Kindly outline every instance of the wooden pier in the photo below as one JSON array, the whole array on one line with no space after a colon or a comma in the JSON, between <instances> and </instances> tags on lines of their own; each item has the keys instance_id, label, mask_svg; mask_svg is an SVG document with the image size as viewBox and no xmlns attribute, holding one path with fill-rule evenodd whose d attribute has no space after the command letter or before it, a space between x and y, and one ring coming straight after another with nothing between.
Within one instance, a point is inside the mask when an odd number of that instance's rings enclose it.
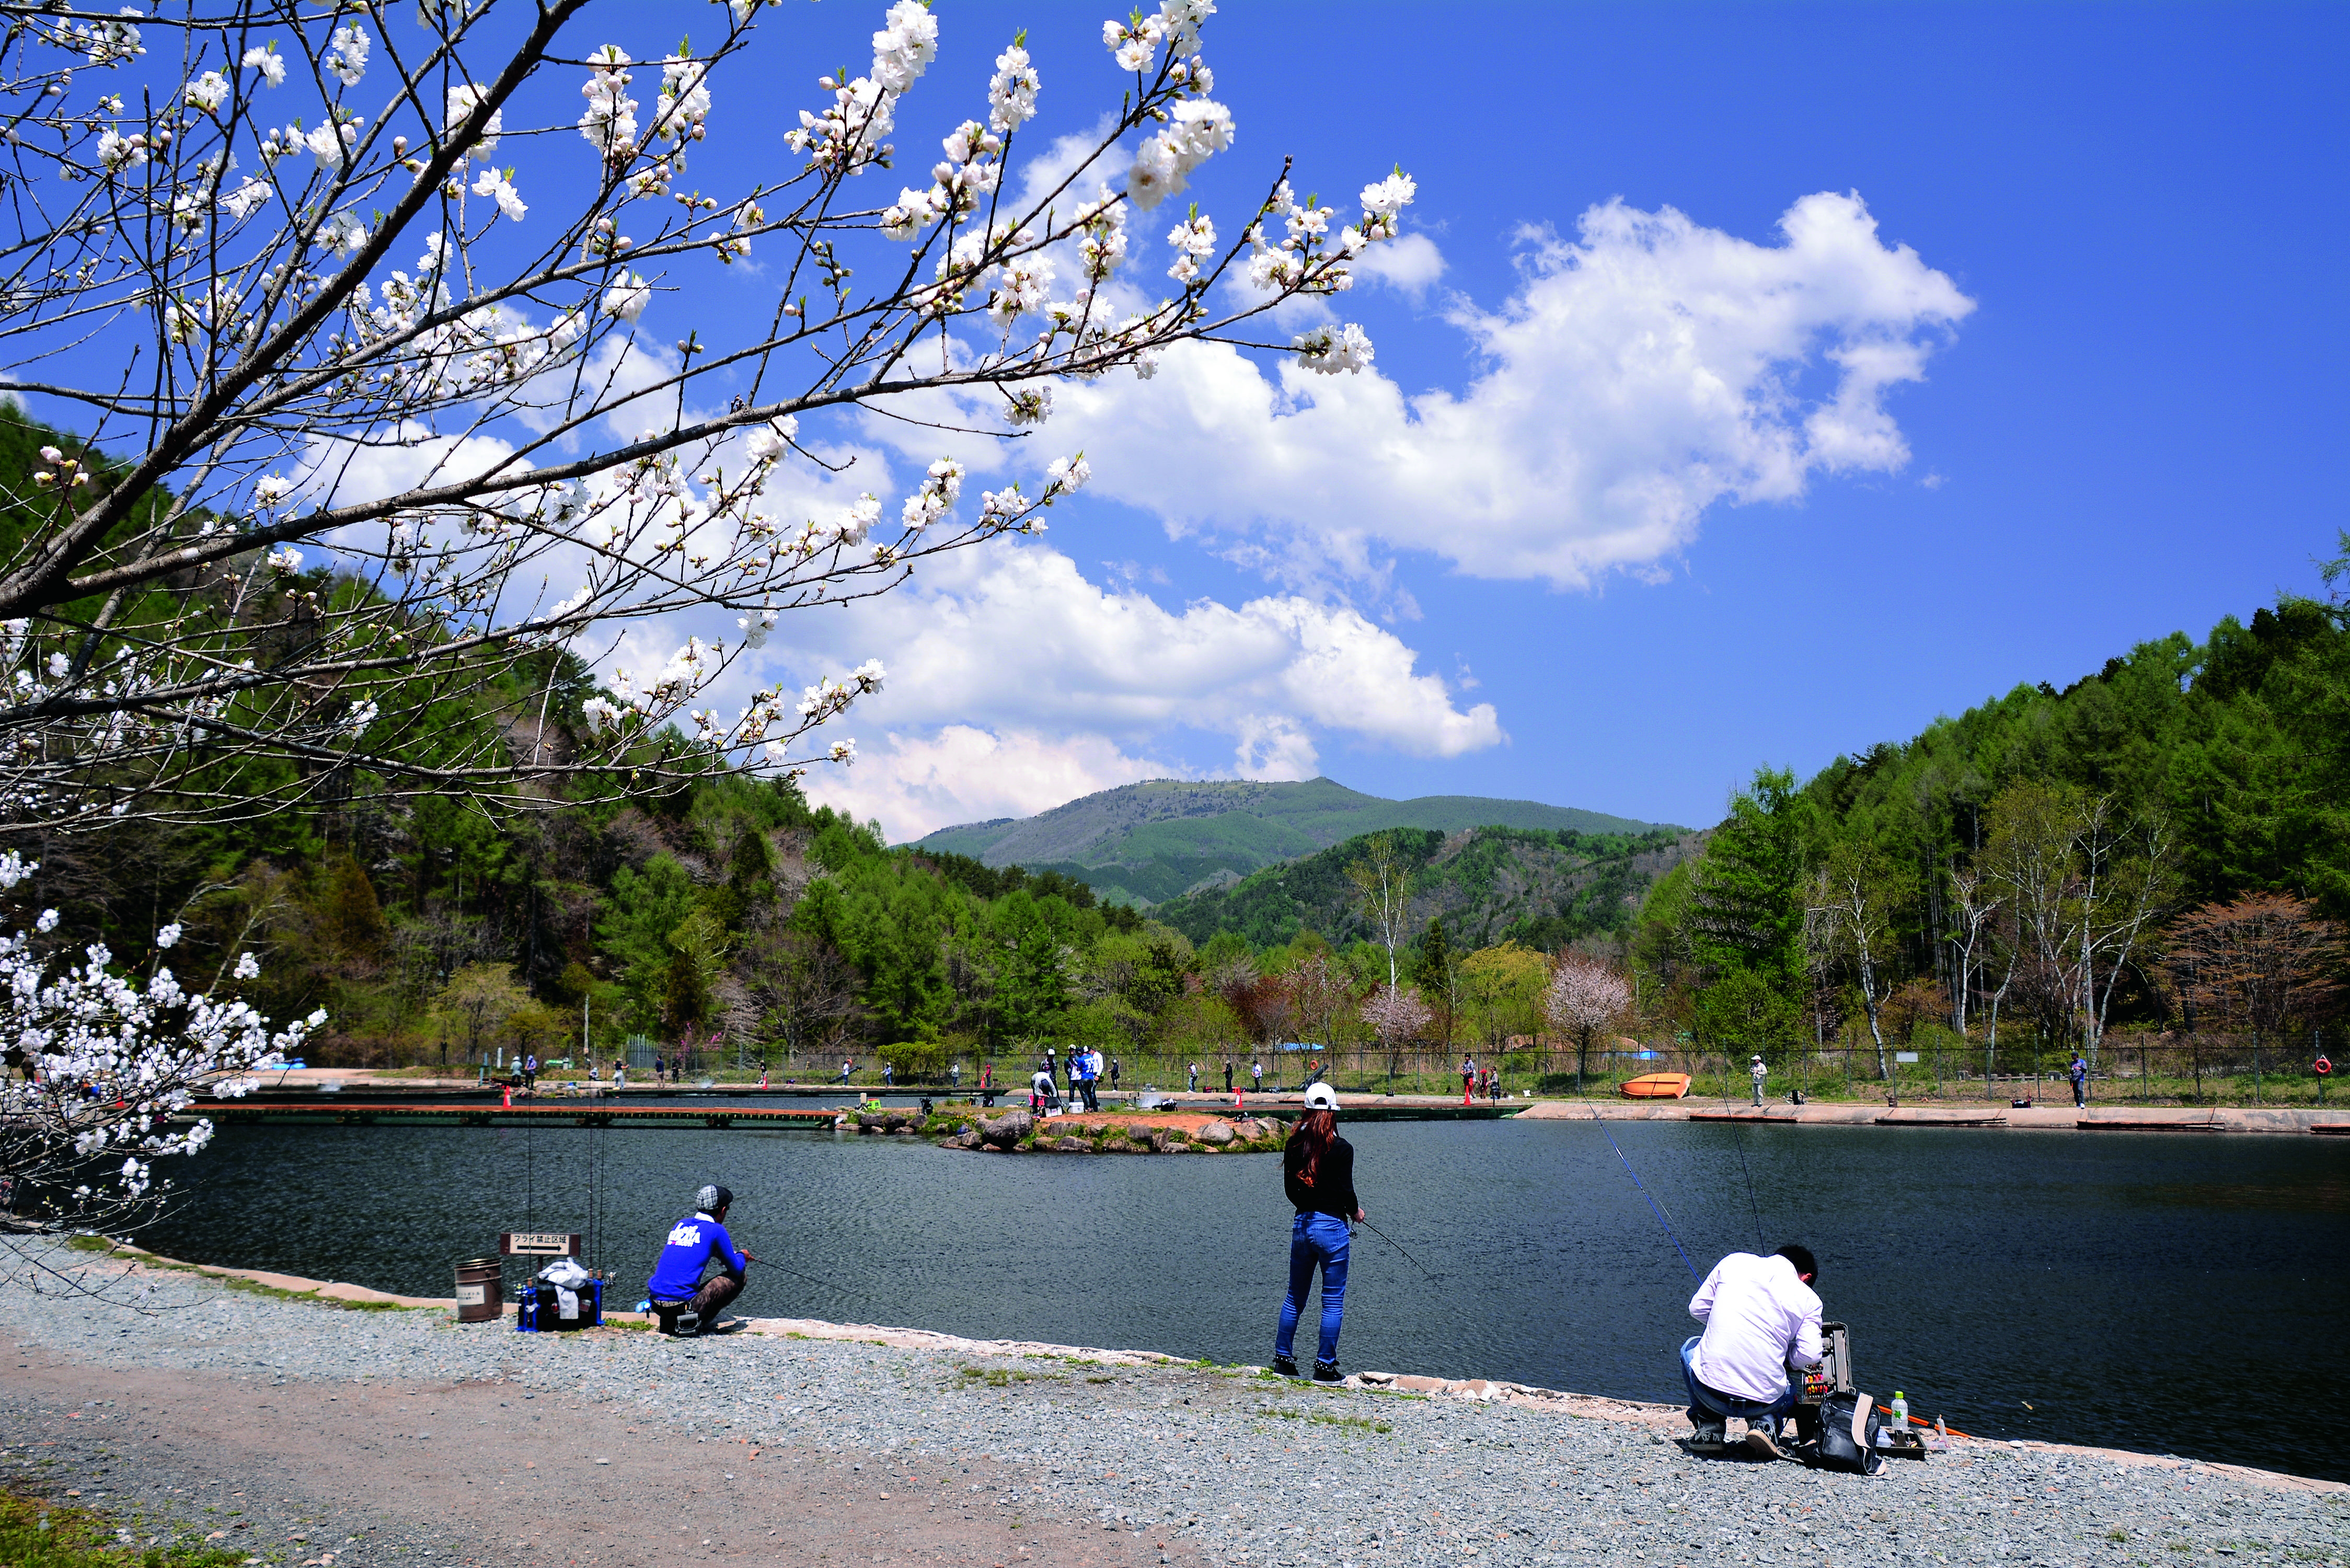
<instances>
[{"instance_id":1,"label":"wooden pier","mask_svg":"<svg viewBox=\"0 0 2350 1568\"><path fill-rule=\"evenodd\" d=\"M562 1102L508 1106L494 1104L418 1104L235 1101L203 1102L177 1120L205 1117L221 1126L284 1125L524 1127L735 1127L830 1129L841 1112L831 1108L788 1108L729 1106L645 1106L603 1103L590 1099L567 1099Z\"/></svg>"}]
</instances>

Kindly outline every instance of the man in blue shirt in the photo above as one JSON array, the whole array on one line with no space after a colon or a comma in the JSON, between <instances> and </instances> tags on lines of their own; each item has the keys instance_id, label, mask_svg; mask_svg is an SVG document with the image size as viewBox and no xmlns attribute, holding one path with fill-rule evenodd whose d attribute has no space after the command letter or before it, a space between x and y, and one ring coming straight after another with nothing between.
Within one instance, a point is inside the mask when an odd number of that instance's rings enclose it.
<instances>
[{"instance_id":1,"label":"man in blue shirt","mask_svg":"<svg viewBox=\"0 0 2350 1568\"><path fill-rule=\"evenodd\" d=\"M648 1282L648 1293L664 1331L691 1336L715 1324L719 1314L744 1289L746 1265L756 1258L734 1246L723 1222L732 1202L732 1192L722 1185L702 1186L695 1197L695 1211L673 1225L654 1272ZM706 1264L715 1261L722 1270L704 1282L702 1276Z\"/></svg>"}]
</instances>

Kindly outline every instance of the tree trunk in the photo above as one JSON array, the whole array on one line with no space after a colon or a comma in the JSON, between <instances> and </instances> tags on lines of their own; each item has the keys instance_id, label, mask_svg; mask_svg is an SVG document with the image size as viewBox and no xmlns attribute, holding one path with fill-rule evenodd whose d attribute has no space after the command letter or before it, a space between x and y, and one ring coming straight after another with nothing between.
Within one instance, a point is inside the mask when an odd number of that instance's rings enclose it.
<instances>
[{"instance_id":1,"label":"tree trunk","mask_svg":"<svg viewBox=\"0 0 2350 1568\"><path fill-rule=\"evenodd\" d=\"M1890 1075L1885 1043L1880 1027L1879 1007L1872 961L1864 948L1860 967L1861 986L1868 1026L1875 1050L1880 1082L1889 1080Z\"/></svg>"}]
</instances>

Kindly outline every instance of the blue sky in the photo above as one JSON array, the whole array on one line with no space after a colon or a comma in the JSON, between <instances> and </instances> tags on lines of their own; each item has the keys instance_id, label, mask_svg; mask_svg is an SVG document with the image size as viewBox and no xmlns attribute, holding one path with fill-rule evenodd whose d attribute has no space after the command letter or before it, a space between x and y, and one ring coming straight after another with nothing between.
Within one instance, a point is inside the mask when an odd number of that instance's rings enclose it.
<instances>
[{"instance_id":1,"label":"blue sky","mask_svg":"<svg viewBox=\"0 0 2350 1568\"><path fill-rule=\"evenodd\" d=\"M1357 190L1399 163L1419 182L1403 232L1328 314L1367 329L1378 355L1360 376L1308 376L1286 355L1207 348L1172 352L1157 376L1061 388L1055 417L1028 442L945 436L866 416L810 420L806 441L857 462L844 482L801 478L811 507L871 487L891 506L942 449L973 464L973 493L1083 445L1096 478L1041 537L956 557L878 605L787 620L743 674L796 683L879 656L892 679L846 721L861 761L810 775L810 792L907 838L955 821L1032 812L1139 777L1331 777L1375 794L1489 794L1702 825L1759 763L1814 768L2025 681L2069 682L2134 644L2312 587L2345 509L2345 56L2350 11L2333 6L1318 5L1229 4L1207 24L1204 50L1239 131L1189 192L1231 239L1281 166L1349 221ZM939 136L978 110L995 53L1024 26L1045 87L1014 162L1061 161L1126 85L1101 45L1102 6L939 3L940 58L898 109L899 171L865 175L876 207L928 168ZM765 11L754 53L722 75L688 182L722 197L799 167L781 140L825 69L866 70L882 5L832 0ZM584 180L575 67L553 67L507 112L528 244ZM639 329L649 354L692 326L719 339L773 311L776 283L757 259L671 279ZM593 8L567 40L655 59L718 14L685 4ZM1136 219L1125 286L1156 299L1180 200Z\"/></svg>"},{"instance_id":2,"label":"blue sky","mask_svg":"<svg viewBox=\"0 0 2350 1568\"><path fill-rule=\"evenodd\" d=\"M1508 572L1476 575L1427 547L1379 547L1384 579L1284 580L1230 547L1263 531L1174 538L1151 506L1081 497L1047 537L1093 585L1116 589L1110 562L1169 611L1202 597L1229 607L1290 591L1358 609L1446 681L1455 713L1489 702L1504 740L1442 754L1322 716L1299 720L1318 771L1373 793L1515 795L1689 824L1713 820L1728 790L1763 761L1812 771L1840 752L1899 736L2021 681L2070 681L2137 641L2210 623L2314 582L2309 565L2345 520L2342 78L2350 18L2339 6L1227 6L1208 28L1208 55L1241 134L1198 187L1211 211L1243 201L1283 153L1296 157L1299 184L1343 196L1399 159L1420 185L1406 227L1434 241L1444 268L1419 295L1374 286L1338 301L1377 340L1376 369L1407 393L1464 389L1482 369L1476 346L1448 314L1503 309L1522 287L1529 225L1571 236L1586 211L1612 198L1760 246L1782 246L1781 215L1813 193L1857 193L1887 246L1908 246L1973 306L1953 325L1919 330L1924 378L1883 395L1908 457L1897 466L1807 472L1792 498L1711 501L1681 542L1575 587ZM1235 771L1234 732L1210 721L1140 722L1018 701L973 701L959 721L998 742L974 751L931 746L954 710L915 707L900 779L879 777L898 753L861 715L867 761L817 793L879 813L894 837L952 817L1039 808L1058 783L1115 784L1120 763L1168 762L1205 775ZM1020 8L1047 84L1041 130L1066 131L1107 91L1091 9ZM974 62L1006 11L942 5L941 86ZM1780 369L1798 400L1827 389L1832 331ZM1003 739L1014 731L1087 758L1066 773Z\"/></svg>"}]
</instances>

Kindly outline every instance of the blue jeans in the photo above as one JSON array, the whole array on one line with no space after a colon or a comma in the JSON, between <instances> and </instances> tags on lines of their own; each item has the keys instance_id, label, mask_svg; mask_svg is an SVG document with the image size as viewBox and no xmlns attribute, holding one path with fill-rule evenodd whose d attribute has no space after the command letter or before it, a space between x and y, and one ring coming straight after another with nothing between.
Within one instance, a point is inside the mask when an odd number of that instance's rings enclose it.
<instances>
[{"instance_id":1,"label":"blue jeans","mask_svg":"<svg viewBox=\"0 0 2350 1568\"><path fill-rule=\"evenodd\" d=\"M1351 1236L1348 1221L1334 1215L1300 1212L1294 1220L1290 1255L1290 1283L1281 1312L1275 1346L1276 1356L1292 1357L1295 1333L1317 1264L1322 1274L1321 1314L1317 1361L1334 1364L1341 1327Z\"/></svg>"},{"instance_id":2,"label":"blue jeans","mask_svg":"<svg viewBox=\"0 0 2350 1568\"><path fill-rule=\"evenodd\" d=\"M1680 1349L1681 1367L1692 1404L1688 1413L1692 1425L1704 1425L1732 1417L1766 1423L1775 1436L1781 1418L1791 1411L1796 1400L1796 1391L1792 1382L1773 1401L1756 1401L1727 1394L1701 1383L1695 1372L1690 1360L1702 1336L1690 1336Z\"/></svg>"}]
</instances>

